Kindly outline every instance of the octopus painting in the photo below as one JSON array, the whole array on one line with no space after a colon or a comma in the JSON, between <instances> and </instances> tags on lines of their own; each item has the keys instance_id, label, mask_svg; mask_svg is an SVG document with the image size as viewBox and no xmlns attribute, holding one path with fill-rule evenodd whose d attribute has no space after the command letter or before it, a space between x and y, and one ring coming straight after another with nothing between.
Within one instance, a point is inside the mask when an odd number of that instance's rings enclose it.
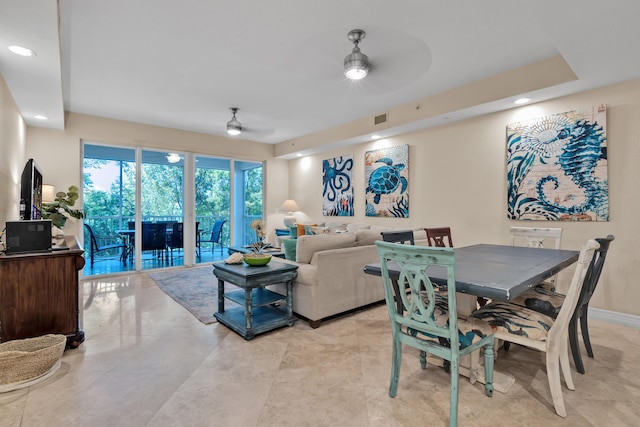
<instances>
[{"instance_id":1,"label":"octopus painting","mask_svg":"<svg viewBox=\"0 0 640 427\"><path fill-rule=\"evenodd\" d=\"M353 158L350 156L342 156L331 159L323 160L323 216L353 216L353 193L352 180Z\"/></svg>"},{"instance_id":2,"label":"octopus painting","mask_svg":"<svg viewBox=\"0 0 640 427\"><path fill-rule=\"evenodd\" d=\"M365 191L366 199L366 216L408 217L408 145L393 147L365 152L365 166L367 186Z\"/></svg>"},{"instance_id":3,"label":"octopus painting","mask_svg":"<svg viewBox=\"0 0 640 427\"><path fill-rule=\"evenodd\" d=\"M508 219L527 220L578 221L609 221L608 202L607 154L606 135L606 107L602 105L586 112L569 112L545 117L528 122L510 124L507 129Z\"/></svg>"}]
</instances>

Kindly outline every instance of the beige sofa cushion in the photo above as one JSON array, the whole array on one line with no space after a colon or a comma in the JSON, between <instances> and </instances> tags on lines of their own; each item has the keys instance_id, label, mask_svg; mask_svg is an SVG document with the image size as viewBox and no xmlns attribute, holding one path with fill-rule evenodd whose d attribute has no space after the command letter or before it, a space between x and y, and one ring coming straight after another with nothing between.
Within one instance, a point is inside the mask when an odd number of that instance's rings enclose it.
<instances>
[{"instance_id":1,"label":"beige sofa cushion","mask_svg":"<svg viewBox=\"0 0 640 427\"><path fill-rule=\"evenodd\" d=\"M369 229L370 227L370 225L364 224L359 224L356 223L352 224L347 224L346 229L347 232L354 232L358 230L365 229Z\"/></svg>"},{"instance_id":2,"label":"beige sofa cushion","mask_svg":"<svg viewBox=\"0 0 640 427\"><path fill-rule=\"evenodd\" d=\"M355 246L361 246L372 245L378 240L382 240L381 232L391 230L391 228L387 228L377 227L374 230L373 226L371 229L360 229L355 232Z\"/></svg>"},{"instance_id":3,"label":"beige sofa cushion","mask_svg":"<svg viewBox=\"0 0 640 427\"><path fill-rule=\"evenodd\" d=\"M355 245L355 233L333 234L318 235L307 235L299 236L297 240L296 257L296 262L308 264L315 252L333 249L352 247Z\"/></svg>"}]
</instances>

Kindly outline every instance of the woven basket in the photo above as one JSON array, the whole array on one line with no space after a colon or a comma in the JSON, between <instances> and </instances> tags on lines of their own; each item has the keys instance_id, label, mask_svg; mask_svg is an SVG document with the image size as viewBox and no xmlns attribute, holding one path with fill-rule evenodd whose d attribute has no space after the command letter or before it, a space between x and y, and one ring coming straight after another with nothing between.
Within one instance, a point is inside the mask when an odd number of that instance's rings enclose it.
<instances>
[{"instance_id":1,"label":"woven basket","mask_svg":"<svg viewBox=\"0 0 640 427\"><path fill-rule=\"evenodd\" d=\"M49 334L40 337L9 341L0 344L0 385L9 384L34 379L47 373L61 358L65 348L67 339L65 335Z\"/></svg>"}]
</instances>

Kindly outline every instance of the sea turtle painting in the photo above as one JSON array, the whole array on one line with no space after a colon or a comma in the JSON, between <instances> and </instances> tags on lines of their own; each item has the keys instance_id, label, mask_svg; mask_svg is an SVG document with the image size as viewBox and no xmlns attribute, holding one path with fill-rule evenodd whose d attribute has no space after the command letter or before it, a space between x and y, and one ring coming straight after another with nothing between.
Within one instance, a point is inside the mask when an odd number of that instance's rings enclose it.
<instances>
[{"instance_id":1,"label":"sea turtle painting","mask_svg":"<svg viewBox=\"0 0 640 427\"><path fill-rule=\"evenodd\" d=\"M404 163L395 165L392 159L385 157L376 161L376 163L384 163L385 165L374 170L370 175L366 192L375 194L373 200L375 204L379 203L382 194L390 194L396 191L400 185L401 189L400 194L404 193L407 189L408 183L406 178L400 175L400 173L405 167Z\"/></svg>"}]
</instances>

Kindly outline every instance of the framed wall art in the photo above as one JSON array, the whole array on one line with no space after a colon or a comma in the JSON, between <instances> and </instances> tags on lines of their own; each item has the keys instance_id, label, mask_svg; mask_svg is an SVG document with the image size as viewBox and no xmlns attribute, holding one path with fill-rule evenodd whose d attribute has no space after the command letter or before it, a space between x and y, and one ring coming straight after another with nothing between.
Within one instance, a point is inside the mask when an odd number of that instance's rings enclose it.
<instances>
[{"instance_id":1,"label":"framed wall art","mask_svg":"<svg viewBox=\"0 0 640 427\"><path fill-rule=\"evenodd\" d=\"M409 145L395 146L365 152L365 180L366 216L409 218L409 195L408 191L409 175Z\"/></svg>"},{"instance_id":2,"label":"framed wall art","mask_svg":"<svg viewBox=\"0 0 640 427\"><path fill-rule=\"evenodd\" d=\"M323 161L323 196L322 211L324 216L354 216L353 203L353 189L352 180L353 160L352 156L342 156L329 159Z\"/></svg>"},{"instance_id":3,"label":"framed wall art","mask_svg":"<svg viewBox=\"0 0 640 427\"><path fill-rule=\"evenodd\" d=\"M572 111L538 118L530 121L508 124L507 129L508 218L518 220L581 221L609 221L606 118L606 106L601 105L582 111Z\"/></svg>"}]
</instances>

